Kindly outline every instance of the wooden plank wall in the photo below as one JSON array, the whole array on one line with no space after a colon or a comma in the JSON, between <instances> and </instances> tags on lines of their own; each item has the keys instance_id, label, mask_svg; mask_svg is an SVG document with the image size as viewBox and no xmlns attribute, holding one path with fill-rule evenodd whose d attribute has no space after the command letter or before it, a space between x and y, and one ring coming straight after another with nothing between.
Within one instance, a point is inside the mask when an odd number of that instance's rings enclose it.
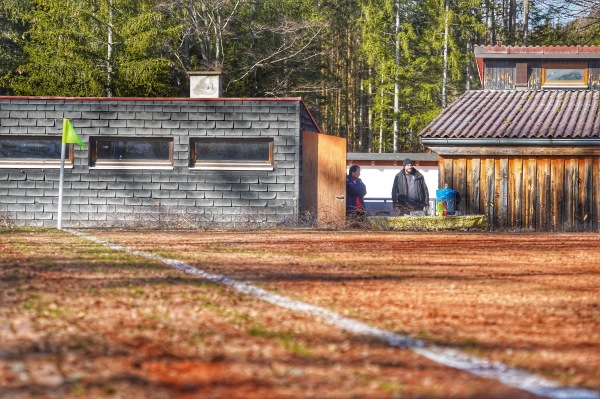
<instances>
[{"instance_id":1,"label":"wooden plank wall","mask_svg":"<svg viewBox=\"0 0 600 399\"><path fill-rule=\"evenodd\" d=\"M457 209L464 214L486 214L491 229L498 230L578 231L598 231L600 215L600 156L581 156L570 158L551 156L532 156L527 158L499 156L473 157L439 157L439 187L443 187L446 182L449 187L458 191L462 199Z\"/></svg>"},{"instance_id":2,"label":"wooden plank wall","mask_svg":"<svg viewBox=\"0 0 600 399\"><path fill-rule=\"evenodd\" d=\"M302 132L302 190L301 207L302 211L316 217L317 227L331 227L340 228L344 227L346 221L344 196L346 191L346 170L345 166L346 154L346 140L338 137L312 132Z\"/></svg>"},{"instance_id":3,"label":"wooden plank wall","mask_svg":"<svg viewBox=\"0 0 600 399\"><path fill-rule=\"evenodd\" d=\"M516 69L516 62L511 60L487 60L486 63L484 79L484 89L489 90L498 90L515 89Z\"/></svg>"},{"instance_id":4,"label":"wooden plank wall","mask_svg":"<svg viewBox=\"0 0 600 399\"><path fill-rule=\"evenodd\" d=\"M596 60L592 60L594 61L590 61L589 66L588 72L589 76L590 88L593 90L600 90L600 61Z\"/></svg>"}]
</instances>

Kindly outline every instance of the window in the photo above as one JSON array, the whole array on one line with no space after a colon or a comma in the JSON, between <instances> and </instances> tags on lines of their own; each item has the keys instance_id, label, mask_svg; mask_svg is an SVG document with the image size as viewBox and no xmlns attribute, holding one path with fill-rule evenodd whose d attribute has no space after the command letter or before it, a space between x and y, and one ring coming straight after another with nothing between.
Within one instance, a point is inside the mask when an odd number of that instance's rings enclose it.
<instances>
[{"instance_id":1,"label":"window","mask_svg":"<svg viewBox=\"0 0 600 399\"><path fill-rule=\"evenodd\" d=\"M133 169L142 168L172 168L173 160L173 140L164 138L110 138L92 137L90 140L90 163L92 167L103 168L129 168Z\"/></svg>"},{"instance_id":2,"label":"window","mask_svg":"<svg viewBox=\"0 0 600 399\"><path fill-rule=\"evenodd\" d=\"M255 138L238 139L214 138L209 139L192 139L191 164L193 168L204 169L235 169L258 170L273 170L273 139Z\"/></svg>"},{"instance_id":3,"label":"window","mask_svg":"<svg viewBox=\"0 0 600 399\"><path fill-rule=\"evenodd\" d=\"M62 139L61 136L56 137L40 136L35 137L17 136L0 136L0 168L29 167L35 168L40 167L49 168L60 167ZM73 156L72 145L67 145L67 152L65 162L65 166L72 167L73 163Z\"/></svg>"},{"instance_id":4,"label":"window","mask_svg":"<svg viewBox=\"0 0 600 399\"><path fill-rule=\"evenodd\" d=\"M565 63L563 64L546 64L542 69L542 86L549 87L587 87L588 81L588 71L586 65L578 64L569 64Z\"/></svg>"}]
</instances>

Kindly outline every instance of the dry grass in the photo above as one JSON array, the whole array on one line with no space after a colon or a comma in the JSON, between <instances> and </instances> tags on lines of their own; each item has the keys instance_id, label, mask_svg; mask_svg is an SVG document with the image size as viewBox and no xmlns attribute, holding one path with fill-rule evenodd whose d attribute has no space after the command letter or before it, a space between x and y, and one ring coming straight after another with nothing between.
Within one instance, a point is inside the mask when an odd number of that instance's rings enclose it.
<instances>
[{"instance_id":1,"label":"dry grass","mask_svg":"<svg viewBox=\"0 0 600 399\"><path fill-rule=\"evenodd\" d=\"M409 351L387 347L370 339L353 336L302 315L298 315L142 259L108 249L57 230L0 229L0 398L146 397L151 398L237 397L426 398L526 398L532 396L497 383L434 364ZM207 271L242 279L387 329L506 362L563 382L600 390L600 243L594 234L562 234L410 233L296 230L222 231L104 231L89 233L111 241L185 261Z\"/></svg>"}]
</instances>

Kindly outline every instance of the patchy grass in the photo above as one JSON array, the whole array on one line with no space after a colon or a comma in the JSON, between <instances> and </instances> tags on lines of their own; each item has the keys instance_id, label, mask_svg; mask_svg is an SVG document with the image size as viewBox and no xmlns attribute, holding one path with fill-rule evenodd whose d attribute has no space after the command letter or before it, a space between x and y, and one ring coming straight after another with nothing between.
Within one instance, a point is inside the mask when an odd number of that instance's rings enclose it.
<instances>
[{"instance_id":1,"label":"patchy grass","mask_svg":"<svg viewBox=\"0 0 600 399\"><path fill-rule=\"evenodd\" d=\"M388 347L370 338L353 336L306 317L236 293L227 288L168 268L160 263L116 251L54 229L0 229L0 398L62 398L133 397L156 398L227 397L262 398L298 397L365 398L421 397L426 398L528 398L532 395L429 362L412 352ZM600 361L599 243L594 235L443 234L287 230L174 232L100 230L87 232L118 244L183 260L209 272L247 280L276 292L335 310L368 323L521 367L563 382L600 389L600 377L595 366Z\"/></svg>"}]
</instances>

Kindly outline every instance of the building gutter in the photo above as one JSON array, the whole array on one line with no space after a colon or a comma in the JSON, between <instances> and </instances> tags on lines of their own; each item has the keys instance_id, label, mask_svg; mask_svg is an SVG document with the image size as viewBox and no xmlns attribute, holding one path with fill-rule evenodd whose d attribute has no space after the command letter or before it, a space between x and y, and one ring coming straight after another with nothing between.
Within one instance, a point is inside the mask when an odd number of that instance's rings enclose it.
<instances>
[{"instance_id":1,"label":"building gutter","mask_svg":"<svg viewBox=\"0 0 600 399\"><path fill-rule=\"evenodd\" d=\"M542 138L530 139L500 138L472 139L446 138L425 138L420 141L424 146L452 146L456 147L469 146L600 146L600 138L596 139L540 139Z\"/></svg>"}]
</instances>

